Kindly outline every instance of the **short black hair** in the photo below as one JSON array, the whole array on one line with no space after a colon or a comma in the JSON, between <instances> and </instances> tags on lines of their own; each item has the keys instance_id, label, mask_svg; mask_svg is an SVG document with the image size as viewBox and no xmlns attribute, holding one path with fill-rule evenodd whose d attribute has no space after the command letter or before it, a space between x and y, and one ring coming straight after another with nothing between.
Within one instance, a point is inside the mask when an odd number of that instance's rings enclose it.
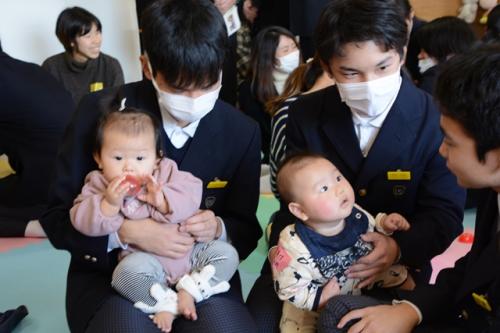
<instances>
[{"instance_id":1,"label":"short black hair","mask_svg":"<svg viewBox=\"0 0 500 333\"><path fill-rule=\"evenodd\" d=\"M398 7L399 6L405 18L408 19L410 18L412 11L412 7L409 1L410 0L394 0L394 1Z\"/></svg>"},{"instance_id":2,"label":"short black hair","mask_svg":"<svg viewBox=\"0 0 500 333\"><path fill-rule=\"evenodd\" d=\"M75 39L88 33L91 29L93 24L95 24L98 31L102 31L102 27L101 23L97 17L85 9L80 7L70 7L61 12L57 19L55 33L59 40L64 47L67 53L71 53L73 48L71 44L75 42Z\"/></svg>"},{"instance_id":3,"label":"short black hair","mask_svg":"<svg viewBox=\"0 0 500 333\"><path fill-rule=\"evenodd\" d=\"M475 141L478 159L484 161L485 154L489 151L500 147L500 44L492 44L477 48L464 54L455 56L445 63L438 77L435 93L442 114L458 122L462 127Z\"/></svg>"},{"instance_id":4,"label":"short black hair","mask_svg":"<svg viewBox=\"0 0 500 333\"><path fill-rule=\"evenodd\" d=\"M486 32L483 38L484 41L489 43L490 42L500 42L500 5L496 5L490 12L487 17Z\"/></svg>"},{"instance_id":5,"label":"short black hair","mask_svg":"<svg viewBox=\"0 0 500 333\"><path fill-rule=\"evenodd\" d=\"M143 44L152 68L154 77L159 71L167 84L173 88L182 90L191 87L205 89L218 82L228 44L227 31L223 17L213 3L209 0L160 0L152 3L143 13L141 18L142 36Z\"/></svg>"},{"instance_id":6,"label":"short black hair","mask_svg":"<svg viewBox=\"0 0 500 333\"><path fill-rule=\"evenodd\" d=\"M434 58L440 63L446 60L449 56L464 53L474 45L477 40L475 34L469 25L461 19L453 16L447 16L435 19L423 25L418 31L416 37L421 48L430 56Z\"/></svg>"},{"instance_id":7,"label":"short black hair","mask_svg":"<svg viewBox=\"0 0 500 333\"><path fill-rule=\"evenodd\" d=\"M315 42L320 59L323 63L328 64L333 56L342 56L344 44L353 42L355 43L360 42L373 41L378 45L385 48L386 51L393 49L397 51L402 58L408 37L407 30L406 18L401 15L401 9L394 1L380 0L336 0L330 2L326 7L321 16L315 32Z\"/></svg>"}]
</instances>

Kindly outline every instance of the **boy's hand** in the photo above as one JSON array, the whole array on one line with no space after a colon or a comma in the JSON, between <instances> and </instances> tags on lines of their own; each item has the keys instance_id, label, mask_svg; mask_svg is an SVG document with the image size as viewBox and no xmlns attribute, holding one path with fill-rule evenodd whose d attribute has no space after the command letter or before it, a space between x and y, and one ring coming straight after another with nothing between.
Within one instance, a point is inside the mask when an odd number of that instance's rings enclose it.
<instances>
[{"instance_id":1,"label":"boy's hand","mask_svg":"<svg viewBox=\"0 0 500 333\"><path fill-rule=\"evenodd\" d=\"M175 259L179 259L185 257L189 250L193 247L194 241L193 237L187 233L179 231L179 224L159 223L151 219L137 220L125 220L118 232L118 236L122 242L133 245L147 252Z\"/></svg>"},{"instance_id":2,"label":"boy's hand","mask_svg":"<svg viewBox=\"0 0 500 333\"><path fill-rule=\"evenodd\" d=\"M384 305L368 307L351 311L341 319L337 327L342 328L352 319L361 319L348 330L348 333L381 333L410 333L418 323L419 317L415 310L410 305L403 303L395 305Z\"/></svg>"},{"instance_id":3,"label":"boy's hand","mask_svg":"<svg viewBox=\"0 0 500 333\"><path fill-rule=\"evenodd\" d=\"M209 210L199 210L197 213L182 223L179 229L182 232L186 232L192 235L197 242L208 242L213 240L219 238L222 232L222 228L221 223L215 215L213 211Z\"/></svg>"},{"instance_id":4,"label":"boy's hand","mask_svg":"<svg viewBox=\"0 0 500 333\"><path fill-rule=\"evenodd\" d=\"M401 215L397 213L392 213L388 215L381 221L381 226L386 232L391 233L395 231L400 230L407 231L410 227L410 225L408 221Z\"/></svg>"},{"instance_id":5,"label":"boy's hand","mask_svg":"<svg viewBox=\"0 0 500 333\"><path fill-rule=\"evenodd\" d=\"M367 286L376 281L377 274L389 268L396 260L399 253L399 249L397 243L390 237L374 232L369 232L361 236L364 241L372 243L374 248L369 254L356 261L347 271L347 276L350 278L357 278L362 280L357 287L362 288Z\"/></svg>"},{"instance_id":6,"label":"boy's hand","mask_svg":"<svg viewBox=\"0 0 500 333\"><path fill-rule=\"evenodd\" d=\"M146 193L139 193L137 196L138 199L147 203L153 206L160 212L163 214L169 213L169 205L160 185L156 181L152 175L149 175L145 177L146 183Z\"/></svg>"},{"instance_id":7,"label":"boy's hand","mask_svg":"<svg viewBox=\"0 0 500 333\"><path fill-rule=\"evenodd\" d=\"M340 293L340 287L335 277L333 277L323 288L320 299L319 303L318 308L323 308L327 301L333 297L339 295Z\"/></svg>"}]
</instances>

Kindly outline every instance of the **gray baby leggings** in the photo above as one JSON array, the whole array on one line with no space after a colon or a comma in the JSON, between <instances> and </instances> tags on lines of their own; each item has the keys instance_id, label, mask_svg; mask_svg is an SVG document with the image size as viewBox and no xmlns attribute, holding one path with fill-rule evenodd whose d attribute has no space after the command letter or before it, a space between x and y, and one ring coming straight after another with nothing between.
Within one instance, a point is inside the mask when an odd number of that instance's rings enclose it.
<instances>
[{"instance_id":1,"label":"gray baby leggings","mask_svg":"<svg viewBox=\"0 0 500 333\"><path fill-rule=\"evenodd\" d=\"M150 289L153 284L158 283L165 289L169 288L166 282L167 274L162 266L155 256L144 252L133 252L123 258L114 270L112 280L112 285L115 290L124 297L134 303L141 301L146 304L151 306L155 305L156 301L150 294ZM224 241L216 240L206 243L196 243L190 258L191 268L191 272L200 270L209 264L213 265L216 269L215 275L211 278L209 282L212 287L222 281L229 281L234 274L239 264L239 260L237 252L233 246Z\"/></svg>"}]
</instances>

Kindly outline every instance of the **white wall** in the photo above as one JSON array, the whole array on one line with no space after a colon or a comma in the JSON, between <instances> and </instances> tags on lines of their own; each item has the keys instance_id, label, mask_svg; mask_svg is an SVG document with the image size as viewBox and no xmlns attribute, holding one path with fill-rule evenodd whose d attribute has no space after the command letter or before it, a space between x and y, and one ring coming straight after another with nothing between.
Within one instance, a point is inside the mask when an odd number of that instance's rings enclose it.
<instances>
[{"instance_id":1,"label":"white wall","mask_svg":"<svg viewBox=\"0 0 500 333\"><path fill-rule=\"evenodd\" d=\"M58 15L65 7L79 6L88 10L100 19L103 31L103 38L102 51L118 59L124 72L126 82L141 80L141 71L139 61L140 51L136 10L134 0L0 0L0 40L4 51L14 57L26 61L41 64L47 57L65 51L55 35L55 26Z\"/></svg>"}]
</instances>

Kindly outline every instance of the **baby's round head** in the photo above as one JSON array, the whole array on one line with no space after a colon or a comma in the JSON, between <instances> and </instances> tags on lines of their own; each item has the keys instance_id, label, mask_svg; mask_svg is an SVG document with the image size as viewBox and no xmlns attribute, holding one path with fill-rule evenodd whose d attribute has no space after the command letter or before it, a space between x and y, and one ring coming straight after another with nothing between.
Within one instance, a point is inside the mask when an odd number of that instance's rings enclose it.
<instances>
[{"instance_id":1,"label":"baby's round head","mask_svg":"<svg viewBox=\"0 0 500 333\"><path fill-rule=\"evenodd\" d=\"M289 209L295 216L314 229L316 225L323 224L331 222L335 224L350 215L354 204L354 193L352 188L348 181L344 178L338 169L328 160L320 155L308 153L299 153L301 154L291 155L284 160L277 174L277 186L281 197L288 205Z\"/></svg>"},{"instance_id":2,"label":"baby's round head","mask_svg":"<svg viewBox=\"0 0 500 333\"><path fill-rule=\"evenodd\" d=\"M157 166L159 160L163 155L161 147L160 124L156 118L142 110L130 107L118 108L112 107L109 112L103 114L98 124L94 152L94 158L100 168L103 172L105 178L109 181L124 174L140 177L151 175Z\"/></svg>"}]
</instances>

